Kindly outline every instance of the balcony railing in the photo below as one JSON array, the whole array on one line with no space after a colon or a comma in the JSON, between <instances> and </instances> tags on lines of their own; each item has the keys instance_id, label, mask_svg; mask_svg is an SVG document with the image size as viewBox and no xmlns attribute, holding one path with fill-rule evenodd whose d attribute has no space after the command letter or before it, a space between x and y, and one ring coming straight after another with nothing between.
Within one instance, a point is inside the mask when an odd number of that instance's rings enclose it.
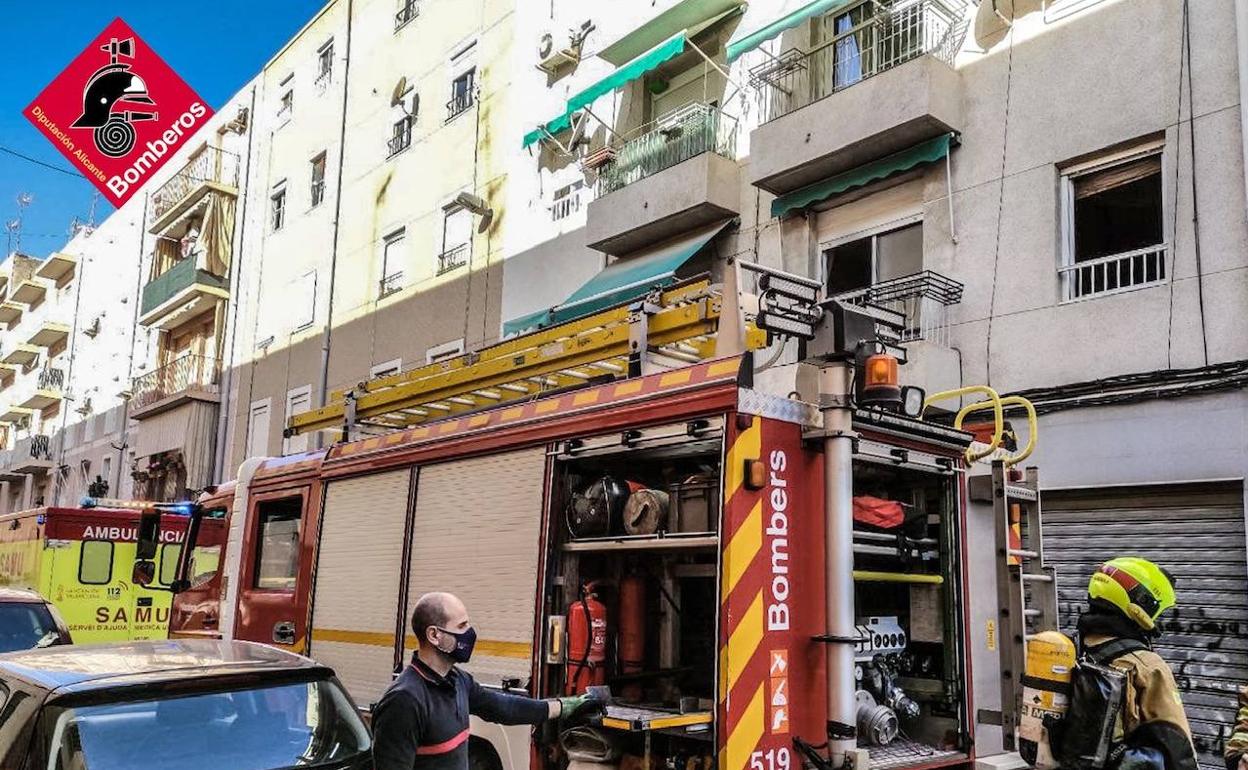
<instances>
[{"instance_id":1,"label":"balcony railing","mask_svg":"<svg viewBox=\"0 0 1248 770\"><path fill-rule=\"evenodd\" d=\"M29 454L32 459L48 461L52 460L51 453L51 437L45 434L37 434L31 436L29 442Z\"/></svg>"},{"instance_id":2,"label":"balcony railing","mask_svg":"<svg viewBox=\"0 0 1248 770\"><path fill-rule=\"evenodd\" d=\"M179 393L190 390L197 390L216 393L219 371L216 359L192 354L186 354L166 365L134 379L132 402L132 409L140 409Z\"/></svg>"},{"instance_id":3,"label":"balcony railing","mask_svg":"<svg viewBox=\"0 0 1248 770\"><path fill-rule=\"evenodd\" d=\"M438 273L439 275L449 272L466 265L469 254L470 244L462 244L441 253L438 257Z\"/></svg>"},{"instance_id":4,"label":"balcony railing","mask_svg":"<svg viewBox=\"0 0 1248 770\"><path fill-rule=\"evenodd\" d=\"M1113 294L1164 282L1167 276L1166 269L1167 244L1163 244L1119 254L1075 263L1058 269L1063 283L1063 301L1072 301L1088 297Z\"/></svg>"},{"instance_id":5,"label":"balcony railing","mask_svg":"<svg viewBox=\"0 0 1248 770\"><path fill-rule=\"evenodd\" d=\"M582 189L578 189L559 199L553 201L550 207L551 218L553 222L557 222L566 218L580 211L583 207L583 197L586 192Z\"/></svg>"},{"instance_id":6,"label":"balcony railing","mask_svg":"<svg viewBox=\"0 0 1248 770\"><path fill-rule=\"evenodd\" d=\"M448 114L446 120L449 121L471 108L475 102L473 90L470 86L466 91L455 95L452 99L447 102L447 108Z\"/></svg>"},{"instance_id":7,"label":"balcony railing","mask_svg":"<svg viewBox=\"0 0 1248 770\"><path fill-rule=\"evenodd\" d=\"M402 118L393 124L392 138L387 142L388 153L388 157L392 157L410 146L411 142L412 126L412 117L409 115Z\"/></svg>"},{"instance_id":8,"label":"balcony railing","mask_svg":"<svg viewBox=\"0 0 1248 770\"><path fill-rule=\"evenodd\" d=\"M398 10L395 15L395 29L396 31L417 17L419 10L419 4L417 0L403 0Z\"/></svg>"},{"instance_id":9,"label":"balcony railing","mask_svg":"<svg viewBox=\"0 0 1248 770\"><path fill-rule=\"evenodd\" d=\"M40 371L37 380L37 388L40 390L50 390L59 391L64 389L64 370L57 368L47 368Z\"/></svg>"},{"instance_id":10,"label":"balcony railing","mask_svg":"<svg viewBox=\"0 0 1248 770\"><path fill-rule=\"evenodd\" d=\"M184 289L197 283L225 289L229 282L223 277L214 275L205 270L196 268L196 260L192 258L185 258L176 262L170 268L143 287L141 301L141 313L145 315L171 299Z\"/></svg>"},{"instance_id":11,"label":"balcony railing","mask_svg":"<svg viewBox=\"0 0 1248 770\"><path fill-rule=\"evenodd\" d=\"M792 49L750 71L750 80L759 97L762 122L773 120L871 77L926 54L952 64L965 33L967 23L943 0L924 0L891 7L881 7L871 0L849 10L837 12L838 28L834 37L808 51Z\"/></svg>"},{"instance_id":12,"label":"balcony railing","mask_svg":"<svg viewBox=\"0 0 1248 770\"><path fill-rule=\"evenodd\" d=\"M381 279L379 289L379 299L384 298L400 290L404 284L402 271L398 271L387 275Z\"/></svg>"},{"instance_id":13,"label":"balcony railing","mask_svg":"<svg viewBox=\"0 0 1248 770\"><path fill-rule=\"evenodd\" d=\"M963 284L933 271L923 272L879 282L867 288L837 295L837 299L857 304L874 304L901 314L905 317L905 328L899 340L903 343L923 340L947 348L950 344L949 307L962 301Z\"/></svg>"},{"instance_id":14,"label":"balcony railing","mask_svg":"<svg viewBox=\"0 0 1248 770\"><path fill-rule=\"evenodd\" d=\"M157 221L200 186L207 183L216 183L227 187L238 188L239 156L214 147L206 147L186 164L183 168L156 191L152 197L152 222Z\"/></svg>"},{"instance_id":15,"label":"balcony railing","mask_svg":"<svg viewBox=\"0 0 1248 770\"><path fill-rule=\"evenodd\" d=\"M599 178L599 196L608 194L684 161L706 152L712 152L728 158L734 158L737 138L737 123L735 119L706 104L692 103L637 129L618 143L614 160L602 168Z\"/></svg>"}]
</instances>

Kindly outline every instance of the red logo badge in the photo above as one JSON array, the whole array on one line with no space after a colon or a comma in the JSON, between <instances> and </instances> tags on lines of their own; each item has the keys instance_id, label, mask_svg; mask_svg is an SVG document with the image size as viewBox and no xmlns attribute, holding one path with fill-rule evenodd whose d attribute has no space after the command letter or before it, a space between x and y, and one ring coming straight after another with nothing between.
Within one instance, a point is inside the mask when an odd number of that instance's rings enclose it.
<instances>
[{"instance_id":1,"label":"red logo badge","mask_svg":"<svg viewBox=\"0 0 1248 770\"><path fill-rule=\"evenodd\" d=\"M63 154L117 206L127 201L213 114L195 92L118 17L25 109L24 114Z\"/></svg>"}]
</instances>

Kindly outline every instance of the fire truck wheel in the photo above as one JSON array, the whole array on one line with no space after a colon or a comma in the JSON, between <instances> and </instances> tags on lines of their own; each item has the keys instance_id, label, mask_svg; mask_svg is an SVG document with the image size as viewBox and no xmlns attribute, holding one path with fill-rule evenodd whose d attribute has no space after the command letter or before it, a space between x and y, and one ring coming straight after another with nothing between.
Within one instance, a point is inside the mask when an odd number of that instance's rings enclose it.
<instances>
[{"instance_id":1,"label":"fire truck wheel","mask_svg":"<svg viewBox=\"0 0 1248 770\"><path fill-rule=\"evenodd\" d=\"M475 736L469 736L469 770L503 770L502 762L492 743L485 739Z\"/></svg>"}]
</instances>

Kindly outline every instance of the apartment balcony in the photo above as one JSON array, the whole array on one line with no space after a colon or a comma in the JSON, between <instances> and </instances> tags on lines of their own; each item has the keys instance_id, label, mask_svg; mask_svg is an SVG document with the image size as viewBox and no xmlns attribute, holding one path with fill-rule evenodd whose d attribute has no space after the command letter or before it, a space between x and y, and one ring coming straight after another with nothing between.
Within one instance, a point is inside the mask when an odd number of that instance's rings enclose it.
<instances>
[{"instance_id":1,"label":"apartment balcony","mask_svg":"<svg viewBox=\"0 0 1248 770\"><path fill-rule=\"evenodd\" d=\"M0 363L0 392L2 392L15 382L17 373L21 368L12 364Z\"/></svg>"},{"instance_id":2,"label":"apartment balcony","mask_svg":"<svg viewBox=\"0 0 1248 770\"><path fill-rule=\"evenodd\" d=\"M197 154L176 174L152 194L151 203L152 210L149 231L154 234L164 233L212 192L235 197L238 193L239 156L214 147L206 147Z\"/></svg>"},{"instance_id":3,"label":"apartment balcony","mask_svg":"<svg viewBox=\"0 0 1248 770\"><path fill-rule=\"evenodd\" d=\"M48 286L46 282L41 279L32 278L21 282L14 287L9 296L10 301L21 303L29 306L37 304L45 298Z\"/></svg>"},{"instance_id":4,"label":"apartment balcony","mask_svg":"<svg viewBox=\"0 0 1248 770\"><path fill-rule=\"evenodd\" d=\"M45 319L35 326L27 342L33 346L43 348L51 348L67 339L71 329L69 325Z\"/></svg>"},{"instance_id":5,"label":"apartment balcony","mask_svg":"<svg viewBox=\"0 0 1248 770\"><path fill-rule=\"evenodd\" d=\"M19 406L26 409L35 410L43 410L63 400L63 394L65 382L64 369L50 367L40 371L31 388L25 393L20 396Z\"/></svg>"},{"instance_id":6,"label":"apartment balcony","mask_svg":"<svg viewBox=\"0 0 1248 770\"><path fill-rule=\"evenodd\" d=\"M51 255L43 261L35 272L36 276L58 285L72 278L77 265L77 259L70 255L57 252Z\"/></svg>"},{"instance_id":7,"label":"apartment balcony","mask_svg":"<svg viewBox=\"0 0 1248 770\"><path fill-rule=\"evenodd\" d=\"M24 474L36 474L49 472L53 464L52 442L50 436L42 434L36 434L17 442L11 455L10 468L13 472Z\"/></svg>"},{"instance_id":8,"label":"apartment balcony","mask_svg":"<svg viewBox=\"0 0 1248 770\"><path fill-rule=\"evenodd\" d=\"M616 141L613 159L600 169L597 198L587 206L587 238L589 247L612 254L625 254L702 226L738 215L740 206L739 169L735 157L737 126L735 119L708 105L695 103L645 125Z\"/></svg>"},{"instance_id":9,"label":"apartment balcony","mask_svg":"<svg viewBox=\"0 0 1248 770\"><path fill-rule=\"evenodd\" d=\"M142 292L139 323L144 326L167 329L212 307L216 302L229 296L227 279L197 267L196 259L188 258L176 262L172 267L144 286Z\"/></svg>"},{"instance_id":10,"label":"apartment balcony","mask_svg":"<svg viewBox=\"0 0 1248 770\"><path fill-rule=\"evenodd\" d=\"M21 304L11 301L4 301L0 303L0 323L3 323L7 328L11 328L19 323L26 309Z\"/></svg>"},{"instance_id":11,"label":"apartment balcony","mask_svg":"<svg viewBox=\"0 0 1248 770\"><path fill-rule=\"evenodd\" d=\"M13 404L0 407L0 423L4 423L16 425L27 424L36 416L35 410Z\"/></svg>"},{"instance_id":12,"label":"apartment balcony","mask_svg":"<svg viewBox=\"0 0 1248 770\"><path fill-rule=\"evenodd\" d=\"M204 401L219 404L219 366L216 359L197 355L187 354L160 368L134 379L130 406L132 416L139 420L152 417L191 401Z\"/></svg>"},{"instance_id":13,"label":"apartment balcony","mask_svg":"<svg viewBox=\"0 0 1248 770\"><path fill-rule=\"evenodd\" d=\"M841 172L887 156L943 134L959 131L963 124L961 76L951 66L965 33L965 22L941 0L922 0L899 8L887 8L863 17L861 22L808 51L793 49L751 71L750 80L758 96L763 124L751 134L750 183L779 196ZM877 7L868 1L867 10Z\"/></svg>"},{"instance_id":14,"label":"apartment balcony","mask_svg":"<svg viewBox=\"0 0 1248 770\"><path fill-rule=\"evenodd\" d=\"M40 349L34 346L23 343L16 343L4 351L2 356L0 356L0 363L10 364L15 366L28 367L34 364L39 359Z\"/></svg>"}]
</instances>

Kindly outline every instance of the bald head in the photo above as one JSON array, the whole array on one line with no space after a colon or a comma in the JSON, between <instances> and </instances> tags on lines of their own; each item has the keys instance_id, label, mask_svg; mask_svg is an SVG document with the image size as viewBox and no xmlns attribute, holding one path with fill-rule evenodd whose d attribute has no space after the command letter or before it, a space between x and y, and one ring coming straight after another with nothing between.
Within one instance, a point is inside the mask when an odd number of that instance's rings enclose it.
<instances>
[{"instance_id":1,"label":"bald head","mask_svg":"<svg viewBox=\"0 0 1248 770\"><path fill-rule=\"evenodd\" d=\"M431 643L437 646L437 639L432 635L431 628L459 632L469 627L469 620L466 608L462 601L453 594L445 592L431 592L423 595L418 599L414 607L411 620L412 630L422 644Z\"/></svg>"}]
</instances>

